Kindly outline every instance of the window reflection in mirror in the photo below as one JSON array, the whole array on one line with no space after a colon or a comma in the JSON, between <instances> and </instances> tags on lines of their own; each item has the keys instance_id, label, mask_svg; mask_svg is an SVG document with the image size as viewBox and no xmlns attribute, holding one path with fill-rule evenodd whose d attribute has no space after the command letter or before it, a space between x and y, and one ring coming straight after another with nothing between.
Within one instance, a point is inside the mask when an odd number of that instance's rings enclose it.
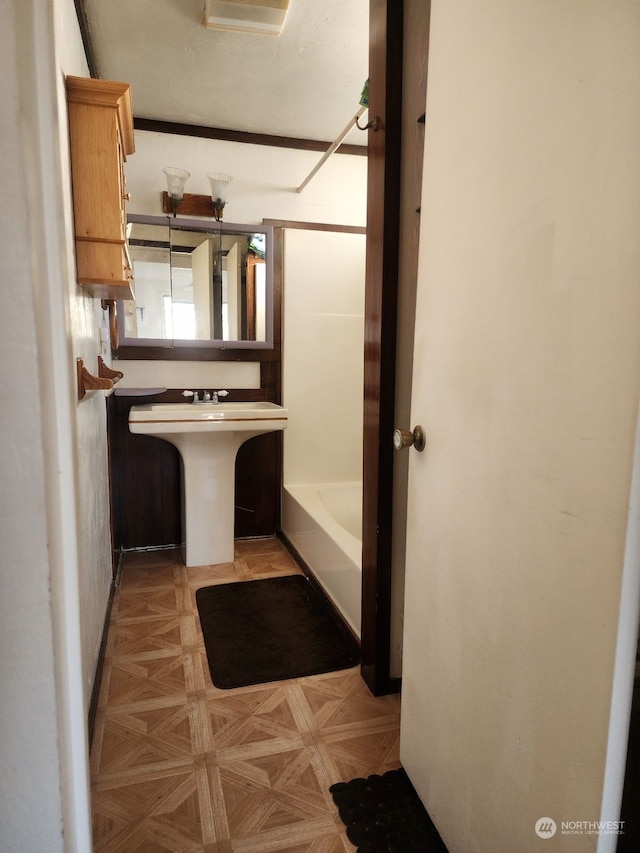
<instances>
[{"instance_id":1,"label":"window reflection in mirror","mask_svg":"<svg viewBox=\"0 0 640 853\"><path fill-rule=\"evenodd\" d=\"M123 302L119 315L121 344L167 347L186 346L269 348L273 346L273 319L272 315L273 285L272 228L265 226L251 226L164 217L144 217L131 215L129 219L129 248L133 265L135 302Z\"/></svg>"}]
</instances>

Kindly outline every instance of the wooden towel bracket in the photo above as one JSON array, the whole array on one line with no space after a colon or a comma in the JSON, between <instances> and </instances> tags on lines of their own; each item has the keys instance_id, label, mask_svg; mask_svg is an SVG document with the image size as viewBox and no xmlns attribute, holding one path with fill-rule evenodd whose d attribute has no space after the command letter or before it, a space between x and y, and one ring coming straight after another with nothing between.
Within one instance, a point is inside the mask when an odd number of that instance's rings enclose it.
<instances>
[{"instance_id":1,"label":"wooden towel bracket","mask_svg":"<svg viewBox=\"0 0 640 853\"><path fill-rule=\"evenodd\" d=\"M98 356L98 376L91 374L84 365L83 358L76 359L77 374L78 399L82 401L87 391L104 390L111 390L118 381L123 378L123 372L112 369L105 364L101 356Z\"/></svg>"}]
</instances>

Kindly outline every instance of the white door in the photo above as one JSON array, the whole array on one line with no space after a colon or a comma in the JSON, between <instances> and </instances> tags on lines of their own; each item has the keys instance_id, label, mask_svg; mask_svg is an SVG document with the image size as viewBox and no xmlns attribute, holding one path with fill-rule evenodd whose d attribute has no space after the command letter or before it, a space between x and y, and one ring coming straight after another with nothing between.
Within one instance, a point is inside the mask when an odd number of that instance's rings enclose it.
<instances>
[{"instance_id":1,"label":"white door","mask_svg":"<svg viewBox=\"0 0 640 853\"><path fill-rule=\"evenodd\" d=\"M452 853L542 850L535 823L544 816L556 822L555 837L544 836L544 851L614 850L616 839L563 833L562 822L600 820L640 376L640 110L640 6L632 1L608 4L498 0L433 0L411 424L424 426L427 449L410 453L401 743L401 759Z\"/></svg>"}]
</instances>

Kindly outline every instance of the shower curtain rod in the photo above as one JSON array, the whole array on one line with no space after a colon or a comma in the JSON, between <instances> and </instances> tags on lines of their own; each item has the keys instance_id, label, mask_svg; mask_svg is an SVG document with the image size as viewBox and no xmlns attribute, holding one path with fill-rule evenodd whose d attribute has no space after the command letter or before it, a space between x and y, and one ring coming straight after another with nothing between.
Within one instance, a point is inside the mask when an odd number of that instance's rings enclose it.
<instances>
[{"instance_id":1,"label":"shower curtain rod","mask_svg":"<svg viewBox=\"0 0 640 853\"><path fill-rule=\"evenodd\" d=\"M349 122L341 133L324 154L316 165L301 184L296 188L296 192L300 193L330 157L336 150L354 126L358 126L358 120L368 108L367 106L361 106L357 113Z\"/></svg>"}]
</instances>

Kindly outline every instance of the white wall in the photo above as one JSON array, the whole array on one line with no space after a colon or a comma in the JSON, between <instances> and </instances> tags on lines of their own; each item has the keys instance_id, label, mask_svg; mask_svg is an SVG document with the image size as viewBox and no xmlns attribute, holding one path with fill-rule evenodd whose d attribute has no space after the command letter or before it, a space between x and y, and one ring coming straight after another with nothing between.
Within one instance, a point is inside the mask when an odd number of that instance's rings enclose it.
<instances>
[{"instance_id":1,"label":"white wall","mask_svg":"<svg viewBox=\"0 0 640 853\"><path fill-rule=\"evenodd\" d=\"M0 598L0 680L3 699L0 703L0 848L9 851L62 851L62 808L58 777L57 720L52 641L52 617L49 596L49 566L42 429L38 399L37 342L29 262L28 216L23 175L24 162L19 129L19 59L20 43L15 3L4 3L0 42L3 85L0 89L3 128L0 176L5 202L0 209L2 242L4 307L0 315L0 351L4 367L0 375L0 437L2 453L0 512L2 535L2 594ZM38 822L32 819L37 804Z\"/></svg>"},{"instance_id":2,"label":"white wall","mask_svg":"<svg viewBox=\"0 0 640 853\"><path fill-rule=\"evenodd\" d=\"M170 388L201 389L229 389L238 388L243 389L260 388L260 364L255 362L189 362L154 360L152 367L143 360L119 360L116 368L122 371L124 376L115 389L120 393L127 389L152 388L165 389ZM154 380L149 386L149 379Z\"/></svg>"},{"instance_id":3,"label":"white wall","mask_svg":"<svg viewBox=\"0 0 640 853\"><path fill-rule=\"evenodd\" d=\"M88 708L99 652L112 573L105 394L90 393L80 402L75 397L70 401L75 422L75 467L77 479L77 508L79 516L79 582L85 700ZM64 75L73 74L88 76L73 3L63 0L56 0L56 11L58 123L57 127L61 156L61 185L66 243L67 292L63 295L67 303L67 357L75 370L75 359L82 357L89 372L96 373L98 354L110 363L110 348L101 341L100 328L106 321L106 313L100 308L100 300L91 297L76 283L70 165L68 157L69 143Z\"/></svg>"},{"instance_id":4,"label":"white wall","mask_svg":"<svg viewBox=\"0 0 640 853\"><path fill-rule=\"evenodd\" d=\"M285 236L283 385L283 404L288 408L289 422L284 435L284 485L362 481L364 325L365 235L352 233L287 229Z\"/></svg>"},{"instance_id":5,"label":"white wall","mask_svg":"<svg viewBox=\"0 0 640 853\"><path fill-rule=\"evenodd\" d=\"M131 199L128 209L133 214L162 215L162 192L166 190L166 180L162 168L176 165L192 173L185 186L185 192L209 195L210 188L206 173L214 171L225 172L232 175L224 211L224 221L239 223L260 223L265 219L282 219L350 225L365 225L367 157L337 154L331 157L301 193L294 191L323 155L317 152L237 143L144 131L135 131L136 153L126 164L126 180ZM135 89L132 93L133 109L135 115Z\"/></svg>"},{"instance_id":6,"label":"white wall","mask_svg":"<svg viewBox=\"0 0 640 853\"><path fill-rule=\"evenodd\" d=\"M3 471L0 495L3 541L1 643L4 653L0 675L2 696L0 725L2 750L0 844L2 850L30 853L90 849L87 771L86 712L109 584L108 511L104 512L107 480L103 410L90 403L76 423L75 353L96 358L99 348L93 302L82 308L74 291L63 82L63 72L87 74L72 0L46 3L22 0L3 4L2 50L3 152L0 168L7 201L2 208L2 238L6 296L1 318ZM84 444L78 454L78 437Z\"/></svg>"},{"instance_id":7,"label":"white wall","mask_svg":"<svg viewBox=\"0 0 640 853\"><path fill-rule=\"evenodd\" d=\"M401 757L451 853L595 851L597 835L562 835L561 821L597 821L601 814L640 382L640 226L640 7L637 2L434 0L432 10L418 300L412 421L424 423L428 450L411 456ZM539 840L533 826L544 815L557 820L559 832L551 839ZM624 740L626 719L621 714L613 727L619 743ZM633 643L627 639L625 670L633 671ZM616 837L601 839L601 850L614 848ZM617 818L614 801L604 818ZM637 609L637 598L622 605ZM631 516L632 533L640 520Z\"/></svg>"}]
</instances>

